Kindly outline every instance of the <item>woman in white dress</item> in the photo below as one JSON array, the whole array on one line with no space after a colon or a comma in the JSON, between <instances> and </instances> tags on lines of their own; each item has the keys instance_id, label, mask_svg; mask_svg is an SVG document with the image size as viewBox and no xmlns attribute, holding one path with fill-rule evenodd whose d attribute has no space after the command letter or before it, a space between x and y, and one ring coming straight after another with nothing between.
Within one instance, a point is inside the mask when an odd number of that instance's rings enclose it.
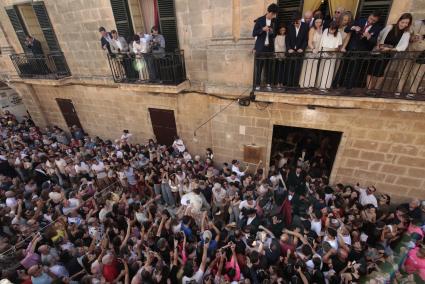
<instances>
[{"instance_id":1,"label":"woman in white dress","mask_svg":"<svg viewBox=\"0 0 425 284\"><path fill-rule=\"evenodd\" d=\"M338 25L336 22L332 22L329 27L323 33L320 44L320 48L322 52L321 60L318 75L318 83L317 87L324 91L331 87L335 71L336 63L337 59L337 55L336 51L340 49L342 45L342 38L341 34L338 30Z\"/></svg>"},{"instance_id":2,"label":"woman in white dress","mask_svg":"<svg viewBox=\"0 0 425 284\"><path fill-rule=\"evenodd\" d=\"M140 38L140 36L135 34L134 39L132 46L132 49L135 54L136 59L134 63L134 67L139 73L139 80L144 81L150 80L149 79L149 75L146 62L143 55L149 52L149 43L146 38Z\"/></svg>"},{"instance_id":3,"label":"woman in white dress","mask_svg":"<svg viewBox=\"0 0 425 284\"><path fill-rule=\"evenodd\" d=\"M284 61L286 49L285 39L286 35L286 27L284 26L280 26L277 36L275 37L274 44L275 51L277 60L276 61L276 70L275 81L277 84L278 89L282 88L285 83L284 76Z\"/></svg>"},{"instance_id":4,"label":"woman in white dress","mask_svg":"<svg viewBox=\"0 0 425 284\"><path fill-rule=\"evenodd\" d=\"M315 83L316 79L318 65L320 48L319 47L322 35L323 22L324 21L320 18L314 20L313 25L309 30L308 41L308 46L306 50L307 51L305 57L301 72L300 83L301 88L306 88L315 87Z\"/></svg>"}]
</instances>

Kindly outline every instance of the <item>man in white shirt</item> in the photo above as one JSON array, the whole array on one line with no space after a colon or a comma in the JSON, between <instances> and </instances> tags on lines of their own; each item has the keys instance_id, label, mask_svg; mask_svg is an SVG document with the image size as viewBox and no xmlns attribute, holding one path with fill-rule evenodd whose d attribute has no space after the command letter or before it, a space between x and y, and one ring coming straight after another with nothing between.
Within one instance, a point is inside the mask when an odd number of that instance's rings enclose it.
<instances>
[{"instance_id":1,"label":"man in white shirt","mask_svg":"<svg viewBox=\"0 0 425 284\"><path fill-rule=\"evenodd\" d=\"M186 148L182 140L183 139L180 139L177 135L172 145L173 148L179 153L184 153L186 149Z\"/></svg>"},{"instance_id":2,"label":"man in white shirt","mask_svg":"<svg viewBox=\"0 0 425 284\"><path fill-rule=\"evenodd\" d=\"M240 170L240 162L236 160L233 160L232 163L232 172L236 173L236 174L239 178L245 175L245 174L248 169L248 167L243 171Z\"/></svg>"},{"instance_id":3,"label":"man in white shirt","mask_svg":"<svg viewBox=\"0 0 425 284\"><path fill-rule=\"evenodd\" d=\"M360 192L360 197L359 199L362 206L367 206L365 205L371 204L375 206L376 207L378 207L378 205L376 197L374 196L374 192L376 192L376 188L374 186L370 186L366 189L356 187Z\"/></svg>"},{"instance_id":4,"label":"man in white shirt","mask_svg":"<svg viewBox=\"0 0 425 284\"><path fill-rule=\"evenodd\" d=\"M100 189L102 189L108 185L108 179L104 164L102 161L98 161L98 160L94 158L93 160L93 164L91 165L91 169L95 174L97 179L97 183Z\"/></svg>"}]
</instances>

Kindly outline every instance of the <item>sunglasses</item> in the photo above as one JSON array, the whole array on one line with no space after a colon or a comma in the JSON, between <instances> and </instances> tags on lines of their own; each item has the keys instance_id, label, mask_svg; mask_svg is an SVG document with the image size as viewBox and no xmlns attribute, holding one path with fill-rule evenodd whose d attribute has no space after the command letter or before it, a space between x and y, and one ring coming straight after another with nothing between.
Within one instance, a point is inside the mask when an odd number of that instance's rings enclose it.
<instances>
[{"instance_id":1,"label":"sunglasses","mask_svg":"<svg viewBox=\"0 0 425 284\"><path fill-rule=\"evenodd\" d=\"M335 11L336 14L340 14L342 12L340 11Z\"/></svg>"}]
</instances>

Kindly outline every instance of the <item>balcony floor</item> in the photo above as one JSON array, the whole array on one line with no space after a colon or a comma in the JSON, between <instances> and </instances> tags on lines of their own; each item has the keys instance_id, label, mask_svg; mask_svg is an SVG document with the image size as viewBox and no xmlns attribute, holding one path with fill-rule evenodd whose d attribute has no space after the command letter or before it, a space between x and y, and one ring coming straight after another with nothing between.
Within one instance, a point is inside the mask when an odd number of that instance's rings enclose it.
<instances>
[{"instance_id":1,"label":"balcony floor","mask_svg":"<svg viewBox=\"0 0 425 284\"><path fill-rule=\"evenodd\" d=\"M412 97L406 94L402 94L398 96L394 92L390 92L378 91L373 94L368 92L363 88L341 89L343 88L325 90L325 91L315 88L308 88L304 89L294 88L284 88L280 89L275 87L268 89L265 87L261 87L260 90L256 90L255 92L273 93L289 94L294 95L308 95L331 96L341 97L364 98L371 98L394 99L398 100L421 101L425 101L425 94L418 94Z\"/></svg>"}]
</instances>

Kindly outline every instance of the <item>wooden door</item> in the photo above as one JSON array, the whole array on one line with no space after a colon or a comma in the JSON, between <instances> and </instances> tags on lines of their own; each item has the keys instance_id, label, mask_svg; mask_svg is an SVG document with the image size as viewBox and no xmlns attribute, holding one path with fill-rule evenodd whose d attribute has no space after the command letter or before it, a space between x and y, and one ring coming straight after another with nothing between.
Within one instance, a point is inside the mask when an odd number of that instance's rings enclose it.
<instances>
[{"instance_id":1,"label":"wooden door","mask_svg":"<svg viewBox=\"0 0 425 284\"><path fill-rule=\"evenodd\" d=\"M149 108L150 117L154 134L156 137L157 143L169 146L173 144L174 138L177 134L176 124L173 110L167 110L161 109Z\"/></svg>"},{"instance_id":2,"label":"wooden door","mask_svg":"<svg viewBox=\"0 0 425 284\"><path fill-rule=\"evenodd\" d=\"M68 127L73 127L71 126L75 125L81 129L83 129L71 99L66 99L56 98L56 100L63 116L66 122Z\"/></svg>"}]
</instances>

